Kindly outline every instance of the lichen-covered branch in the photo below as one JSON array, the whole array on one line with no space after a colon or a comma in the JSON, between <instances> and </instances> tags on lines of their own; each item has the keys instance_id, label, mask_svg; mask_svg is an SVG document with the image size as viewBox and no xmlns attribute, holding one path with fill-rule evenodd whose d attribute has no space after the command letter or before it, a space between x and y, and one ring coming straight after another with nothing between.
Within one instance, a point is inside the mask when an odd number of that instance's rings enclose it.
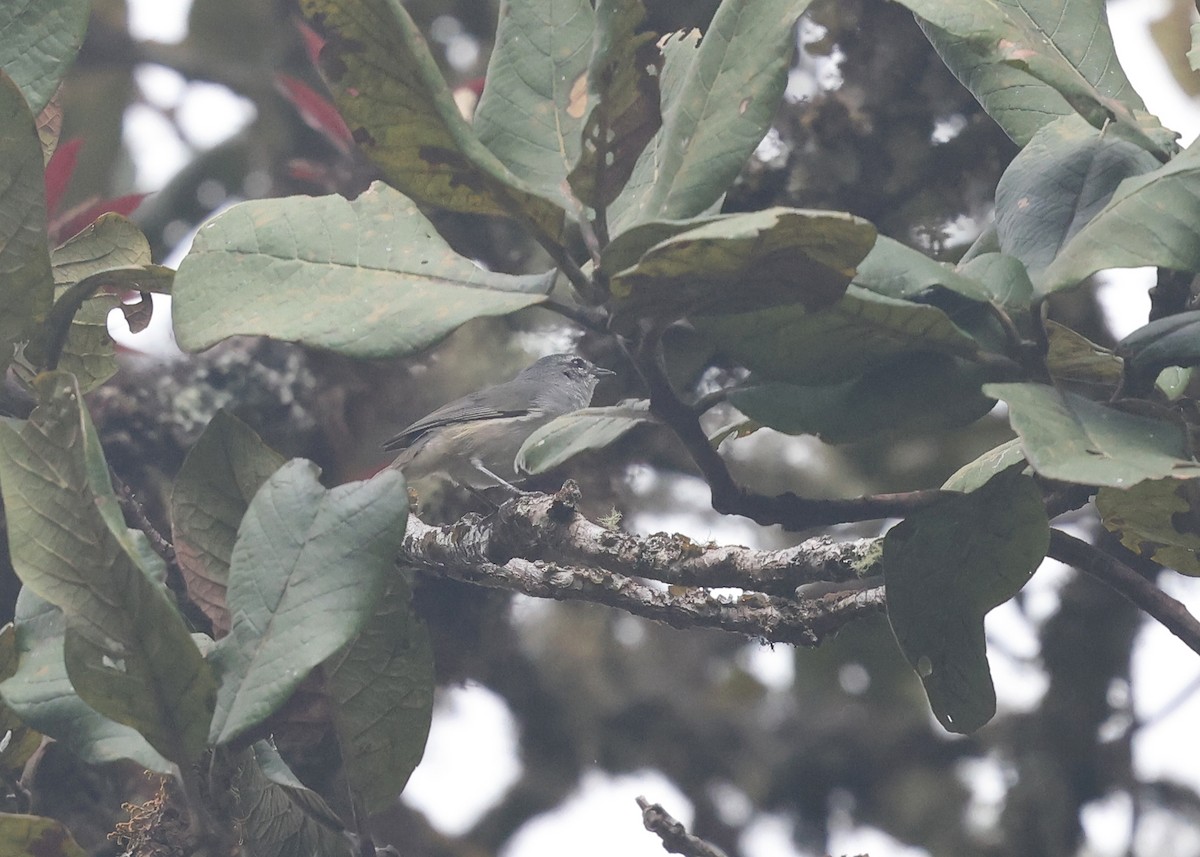
<instances>
[{"instance_id":1,"label":"lichen-covered branch","mask_svg":"<svg viewBox=\"0 0 1200 857\"><path fill-rule=\"evenodd\" d=\"M784 551L755 551L737 546L699 545L683 537L662 534L645 537L609 530L587 520L576 510L577 488L570 482L556 495L526 494L510 500L488 519L467 518L445 527L430 526L411 516L400 563L429 573L479 585L508 589L541 598L591 601L681 628L710 627L776 642L813 646L858 616L883 610L883 587L856 584L863 577L877 572L878 556L870 539L839 545L821 538ZM796 596L797 587L816 581L850 582L848 586L813 597ZM745 591L738 597L717 596L708 587L736 587ZM645 578L671 584L670 589L645 582Z\"/></svg>"}]
</instances>

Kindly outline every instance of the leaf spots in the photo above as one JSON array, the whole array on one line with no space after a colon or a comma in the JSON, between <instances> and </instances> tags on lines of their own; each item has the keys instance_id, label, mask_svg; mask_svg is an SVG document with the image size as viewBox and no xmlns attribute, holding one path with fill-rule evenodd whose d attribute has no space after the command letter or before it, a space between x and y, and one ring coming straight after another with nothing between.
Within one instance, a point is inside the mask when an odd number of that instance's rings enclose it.
<instances>
[{"instance_id":1,"label":"leaf spots","mask_svg":"<svg viewBox=\"0 0 1200 857\"><path fill-rule=\"evenodd\" d=\"M567 114L575 119L580 119L585 115L588 104L588 78L586 72L577 77L572 85L566 110Z\"/></svg>"}]
</instances>

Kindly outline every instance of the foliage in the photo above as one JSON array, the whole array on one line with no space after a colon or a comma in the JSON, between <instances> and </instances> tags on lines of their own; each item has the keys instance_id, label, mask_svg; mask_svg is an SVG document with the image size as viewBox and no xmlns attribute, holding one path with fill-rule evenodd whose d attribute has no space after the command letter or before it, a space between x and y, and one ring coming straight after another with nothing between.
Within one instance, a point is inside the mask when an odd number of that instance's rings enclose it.
<instances>
[{"instance_id":1,"label":"foliage","mask_svg":"<svg viewBox=\"0 0 1200 857\"><path fill-rule=\"evenodd\" d=\"M415 356L470 322L543 306L629 356L625 370L643 380L647 398L571 414L539 430L520 452L520 467L536 474L609 446L652 419L670 428L712 490L714 509L789 529L901 517L878 542L894 641L924 685L932 712L949 732L975 732L996 713L982 617L1016 594L1064 535L1048 522L1096 496L1103 522L1130 550L1194 576L1195 404L1186 372L1197 363L1196 314L1160 300L1151 322L1111 351L1046 316L1053 301L1103 269L1154 266L1165 272L1200 273L1200 143L1181 151L1121 73L1100 0L1071 0L1048 17L1043 4L905 1L938 53L1021 150L995 186L995 224L956 263L930 257L849 212L783 207L726 212L722 202L777 115L792 64L795 26L809 0L724 0L704 30L658 33L639 0L506 0L474 120L463 116L418 26L400 0L300 0L334 104L379 178L353 200L337 194L243 201L206 222L176 273L152 263L149 242L132 222L111 211L52 248L44 109L81 39L84 4L0 26L0 208L6 228L0 239L0 359L33 402L0 424L0 481L12 567L24 585L9 636L0 714L28 755L32 728L92 763L122 758L177 779L197 818L218 818L191 835L235 838L254 853L353 853L344 830L394 802L420 758L431 719L434 680L431 637L412 606L410 572L399 568L410 499L396 470L326 489L313 462L285 458L234 416L219 412L198 440L170 488L171 548L138 523L111 473L84 399L120 369L103 320L131 294L172 293L177 342L196 352L238 335L265 335L355 359ZM984 453L935 491L908 484L904 493L840 500L757 495L737 485L699 420L729 402L749 420L718 436L716 447L766 428L889 449L912 435L960 428L981 419L1000 399L1016 437ZM446 212L509 219L544 251L544 270L525 275L484 269L438 232ZM334 733L345 781L321 794L303 785L268 738L278 726L315 708ZM0 825L18 850L50 835L64 854L78 849L51 821L10 815ZM1138 604L1162 619L1158 589L1142 578ZM1076 563L1100 572L1117 562L1096 548ZM315 92L293 82L289 98L322 106ZM793 582L770 596L805 605ZM24 44L53 43L56 52L29 52ZM328 134L348 151L341 127Z\"/></svg>"}]
</instances>

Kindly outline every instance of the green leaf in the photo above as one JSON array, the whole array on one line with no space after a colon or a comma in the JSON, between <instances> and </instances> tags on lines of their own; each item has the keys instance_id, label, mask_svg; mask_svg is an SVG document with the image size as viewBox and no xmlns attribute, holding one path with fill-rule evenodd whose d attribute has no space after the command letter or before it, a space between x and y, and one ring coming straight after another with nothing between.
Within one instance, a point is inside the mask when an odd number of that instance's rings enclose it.
<instances>
[{"instance_id":1,"label":"green leaf","mask_svg":"<svg viewBox=\"0 0 1200 857\"><path fill-rule=\"evenodd\" d=\"M1038 129L1058 116L1079 112L1097 128L1113 115L1136 130L1140 123L1164 151L1169 144L1170 133L1145 112L1145 106L1126 77L1117 59L1103 3L1092 0L992 0L970 3L946 3L941 0L902 0L921 20L921 27L951 70L1017 144L1026 145Z\"/></svg>"},{"instance_id":2,"label":"green leaf","mask_svg":"<svg viewBox=\"0 0 1200 857\"><path fill-rule=\"evenodd\" d=\"M113 270L145 266L152 264L151 249L145 236L135 224L118 214L107 212L54 250L51 255L55 285L60 286L71 285L95 274Z\"/></svg>"},{"instance_id":3,"label":"green leaf","mask_svg":"<svg viewBox=\"0 0 1200 857\"><path fill-rule=\"evenodd\" d=\"M296 855L320 855L324 857L353 857L357 852L344 834L342 824L318 795L305 787L291 773L274 748L265 741L258 741L237 757L234 777L230 788L238 832L245 851L258 857L292 857Z\"/></svg>"},{"instance_id":4,"label":"green leaf","mask_svg":"<svg viewBox=\"0 0 1200 857\"><path fill-rule=\"evenodd\" d=\"M1035 281L1039 295L1046 295L1078 284L1091 275L1103 269L1154 266L1186 271L1200 271L1200 142L1196 142L1159 169L1122 181L1107 204L1067 242L1055 258Z\"/></svg>"},{"instance_id":5,"label":"green leaf","mask_svg":"<svg viewBox=\"0 0 1200 857\"><path fill-rule=\"evenodd\" d=\"M853 281L855 285L884 296L899 299L911 298L935 286L941 286L974 300L985 301L990 297L983 285L955 271L951 266L938 262L921 252L890 238L879 235L871 250L859 265Z\"/></svg>"},{"instance_id":6,"label":"green leaf","mask_svg":"<svg viewBox=\"0 0 1200 857\"><path fill-rule=\"evenodd\" d=\"M423 753L431 722L435 681L432 645L427 628L411 607L409 586L400 575L394 575L363 631L339 654L324 665L326 691L332 703L332 717L351 790L369 812L379 812L391 805L404 787Z\"/></svg>"},{"instance_id":7,"label":"green leaf","mask_svg":"<svg viewBox=\"0 0 1200 857\"><path fill-rule=\"evenodd\" d=\"M1049 528L1039 488L1030 478L1013 471L995 477L973 493L949 496L891 528L884 539L883 560L889 619L902 652L921 678L935 716L946 730L966 734L983 726L995 713L996 698L986 658L984 615L1016 594L1033 574L1049 547Z\"/></svg>"},{"instance_id":8,"label":"green leaf","mask_svg":"<svg viewBox=\"0 0 1200 857\"><path fill-rule=\"evenodd\" d=\"M517 454L515 466L518 472L542 473L559 466L580 453L607 447L640 423L651 421L648 400L627 400L614 406L581 409L558 417L538 429L527 438Z\"/></svg>"},{"instance_id":9,"label":"green leaf","mask_svg":"<svg viewBox=\"0 0 1200 857\"><path fill-rule=\"evenodd\" d=\"M687 315L744 312L782 304L799 304L812 311L837 303L875 239L875 228L868 222L847 214L778 208L763 211L722 218L669 238L645 251L634 266L614 274L609 282L617 313L629 322L650 316L672 319Z\"/></svg>"},{"instance_id":10,"label":"green leaf","mask_svg":"<svg viewBox=\"0 0 1200 857\"><path fill-rule=\"evenodd\" d=\"M40 112L50 100L67 72L82 44L91 11L91 3L86 0L25 0L21 2L0 4L0 68L16 83L33 113Z\"/></svg>"},{"instance_id":11,"label":"green leaf","mask_svg":"<svg viewBox=\"0 0 1200 857\"><path fill-rule=\"evenodd\" d=\"M488 66L485 86L474 114L473 125L478 138L513 174L543 196L566 208L572 205L565 187L566 176L579 156L581 131L589 100L587 70L596 18L589 0L505 0L501 4L493 49Z\"/></svg>"},{"instance_id":12,"label":"green leaf","mask_svg":"<svg viewBox=\"0 0 1200 857\"><path fill-rule=\"evenodd\" d=\"M840 384L810 387L782 384L769 384L731 391L730 402L747 416L761 424L788 434L813 434L828 443L854 443L884 434L909 434L965 425L990 412L995 402L981 393L980 386L986 379L984 370L941 353L911 353L870 368L861 377Z\"/></svg>"},{"instance_id":13,"label":"green leaf","mask_svg":"<svg viewBox=\"0 0 1200 857\"><path fill-rule=\"evenodd\" d=\"M657 245L675 236L705 225L716 223L737 215L722 215L718 214L680 220L652 220L634 226L615 237L601 249L601 270L610 276L635 265L645 252Z\"/></svg>"},{"instance_id":14,"label":"green leaf","mask_svg":"<svg viewBox=\"0 0 1200 857\"><path fill-rule=\"evenodd\" d=\"M13 566L25 585L65 612L68 621L63 653L70 681L83 700L104 715L138 730L161 755L181 765L194 760L203 749L214 688L213 678L164 585L165 566L140 531L127 530L100 446L74 377L64 373L42 373L34 382L39 404L28 421L0 423L0 481L7 518Z\"/></svg>"},{"instance_id":15,"label":"green leaf","mask_svg":"<svg viewBox=\"0 0 1200 857\"><path fill-rule=\"evenodd\" d=\"M1021 448L1020 438L1015 438L997 446L960 468L942 486L943 490L969 493L977 490L989 482L992 478L1009 469L1025 462L1025 456Z\"/></svg>"},{"instance_id":16,"label":"green leaf","mask_svg":"<svg viewBox=\"0 0 1200 857\"><path fill-rule=\"evenodd\" d=\"M1096 497L1096 507L1106 528L1119 534L1123 544L1132 551L1188 576L1200 576L1200 483L1193 480L1164 479L1144 481L1127 489L1101 488Z\"/></svg>"},{"instance_id":17,"label":"green leaf","mask_svg":"<svg viewBox=\"0 0 1200 857\"><path fill-rule=\"evenodd\" d=\"M1049 347L1046 357L1046 366L1053 378L1060 381L1098 384L1114 388L1120 383L1123 369L1123 361L1111 351L1096 344L1069 328L1048 319L1045 324Z\"/></svg>"},{"instance_id":18,"label":"green leaf","mask_svg":"<svg viewBox=\"0 0 1200 857\"><path fill-rule=\"evenodd\" d=\"M986 300L1011 308L1027 308L1031 302L1033 294L1033 286L1025 266L1017 258L999 253L981 253L959 267L959 272L970 278L971 282L979 283Z\"/></svg>"},{"instance_id":19,"label":"green leaf","mask_svg":"<svg viewBox=\"0 0 1200 857\"><path fill-rule=\"evenodd\" d=\"M673 35L663 45L665 60L662 72L662 127L640 156L622 195L613 204L610 219L614 236L636 224L652 220L678 220L702 214L722 196L768 130L785 89L795 45L794 25L811 0L725 0L717 11L706 34Z\"/></svg>"},{"instance_id":20,"label":"green leaf","mask_svg":"<svg viewBox=\"0 0 1200 857\"><path fill-rule=\"evenodd\" d=\"M282 466L285 459L264 443L252 429L222 409L215 415L185 459L175 481L171 498L170 513L175 552L190 598L212 622L217 637L229 632L230 623L226 592L230 564L238 528L253 497L268 477Z\"/></svg>"},{"instance_id":21,"label":"green leaf","mask_svg":"<svg viewBox=\"0 0 1200 857\"><path fill-rule=\"evenodd\" d=\"M578 200L596 209L604 209L614 201L628 182L638 158L661 126L660 85L664 57L656 42L656 34L642 29L645 23L645 9L642 0L598 0L596 11L596 40L587 75L589 105L582 135L582 150L567 179Z\"/></svg>"},{"instance_id":22,"label":"green leaf","mask_svg":"<svg viewBox=\"0 0 1200 857\"><path fill-rule=\"evenodd\" d=\"M12 359L14 346L29 339L50 311L53 291L46 232L47 218L44 195L43 154L34 119L21 93L9 78L0 73L0 208L6 213L0 230L0 313L0 371L4 370ZM0 12L0 33L3 29L4 12Z\"/></svg>"},{"instance_id":23,"label":"green leaf","mask_svg":"<svg viewBox=\"0 0 1200 857\"><path fill-rule=\"evenodd\" d=\"M109 213L102 216L51 253L52 274L56 288L56 299L46 323L26 349L25 357L40 366L57 356L57 368L75 374L84 393L92 391L117 372L114 344L107 327L108 313L122 305L116 293L96 294L102 288L135 288L145 292L152 291L169 292L174 273L171 269L151 264L151 253L148 241L138 228L120 215Z\"/></svg>"},{"instance_id":24,"label":"green leaf","mask_svg":"<svg viewBox=\"0 0 1200 857\"><path fill-rule=\"evenodd\" d=\"M83 761L98 765L129 758L145 768L163 774L170 774L176 769L134 729L103 716L84 702L72 687L64 659L64 642L68 622L63 612L24 587L17 599L15 616L16 638L19 666L14 675L0 683L0 692L6 704L34 729L59 741Z\"/></svg>"},{"instance_id":25,"label":"green leaf","mask_svg":"<svg viewBox=\"0 0 1200 857\"><path fill-rule=\"evenodd\" d=\"M1188 367L1200 365L1200 311L1193 310L1155 320L1132 332L1117 345L1116 353L1124 358L1126 371L1137 387L1150 384L1167 366Z\"/></svg>"},{"instance_id":26,"label":"green leaf","mask_svg":"<svg viewBox=\"0 0 1200 857\"><path fill-rule=\"evenodd\" d=\"M418 202L453 211L511 216L517 212L541 234L555 240L563 227L563 210L516 176L480 140L461 114L422 36L399 0L301 0L300 9L327 40L319 58L335 100L358 145L380 166L388 182Z\"/></svg>"},{"instance_id":27,"label":"green leaf","mask_svg":"<svg viewBox=\"0 0 1200 857\"><path fill-rule=\"evenodd\" d=\"M76 843L67 827L55 819L33 815L2 813L0 817L0 853L10 857L86 857L86 852Z\"/></svg>"},{"instance_id":28,"label":"green leaf","mask_svg":"<svg viewBox=\"0 0 1200 857\"><path fill-rule=\"evenodd\" d=\"M7 735L7 743L0 752L0 771L12 779L22 775L25 764L41 743L42 735L27 725L14 709L0 701L0 739ZM16 674L19 664L16 629L11 622L0 628L0 683ZM2 695L2 684L0 684L0 695Z\"/></svg>"},{"instance_id":29,"label":"green leaf","mask_svg":"<svg viewBox=\"0 0 1200 857\"><path fill-rule=\"evenodd\" d=\"M377 182L354 202L335 195L251 201L237 205L207 223L199 232L192 249L179 266L174 289L173 314L177 339L186 350L200 350L236 334L265 335L360 357L404 356L426 348L472 318L506 314L544 301L554 274L520 277L488 272L453 251L410 199Z\"/></svg>"},{"instance_id":30,"label":"green leaf","mask_svg":"<svg viewBox=\"0 0 1200 857\"><path fill-rule=\"evenodd\" d=\"M1039 474L1057 480L1081 484L1129 487L1147 479L1169 477L1183 479L1200 476L1200 464L1187 457L1183 429L1172 423L1119 411L1072 393L1060 391L1050 386L1031 383L987 384L983 392L1006 401L1010 410L1010 422L1020 436L1025 456Z\"/></svg>"},{"instance_id":31,"label":"green leaf","mask_svg":"<svg viewBox=\"0 0 1200 857\"><path fill-rule=\"evenodd\" d=\"M243 517L231 558L226 596L232 619L231 633L219 641L212 656L219 678L217 705L210 732L211 743L225 744L261 722L286 701L311 670L343 646L363 628L377 602L402 541L409 502L403 479L396 470L384 470L369 481L348 483L326 491L317 480L318 469L310 462L297 458L283 465L258 490Z\"/></svg>"},{"instance_id":32,"label":"green leaf","mask_svg":"<svg viewBox=\"0 0 1200 857\"><path fill-rule=\"evenodd\" d=\"M842 300L833 306L813 313L795 305L736 315L694 318L695 327L723 352L765 379L803 385L830 384L852 379L872 365L916 351L935 351L969 358L977 352L976 342L953 324L943 311L931 306L893 299L851 285Z\"/></svg>"},{"instance_id":33,"label":"green leaf","mask_svg":"<svg viewBox=\"0 0 1200 857\"><path fill-rule=\"evenodd\" d=\"M1075 114L1058 118L1039 129L1003 173L996 189L996 229L1002 251L1021 260L1032 276L1041 272L1053 261L1059 250L1107 204L1122 179L1155 170L1160 163L1147 151L1113 134L1101 133Z\"/></svg>"}]
</instances>

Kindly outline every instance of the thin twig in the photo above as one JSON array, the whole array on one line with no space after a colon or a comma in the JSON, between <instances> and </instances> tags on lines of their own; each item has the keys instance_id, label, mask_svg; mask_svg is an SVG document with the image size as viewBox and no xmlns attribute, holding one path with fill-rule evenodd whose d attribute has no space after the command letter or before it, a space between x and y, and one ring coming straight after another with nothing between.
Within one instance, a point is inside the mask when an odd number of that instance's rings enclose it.
<instances>
[{"instance_id":1,"label":"thin twig","mask_svg":"<svg viewBox=\"0 0 1200 857\"><path fill-rule=\"evenodd\" d=\"M871 495L846 499L809 499L792 493L770 496L749 493L735 482L724 460L711 445L692 408L682 402L672 389L656 347L645 348L637 363L650 392L651 411L674 431L709 484L713 509L721 513L743 515L762 525L778 524L790 530L892 517L903 517L938 500L945 492L938 490L923 490L894 494Z\"/></svg>"},{"instance_id":2,"label":"thin twig","mask_svg":"<svg viewBox=\"0 0 1200 857\"><path fill-rule=\"evenodd\" d=\"M637 796L636 801L642 811L643 823L646 829L659 837L665 850L670 853L679 854L685 857L726 857L725 852L717 846L687 831L685 826L666 812L662 806L656 803L650 803L644 796Z\"/></svg>"},{"instance_id":3,"label":"thin twig","mask_svg":"<svg viewBox=\"0 0 1200 857\"><path fill-rule=\"evenodd\" d=\"M1194 651L1200 654L1200 623L1182 604L1128 566L1087 542L1056 529L1052 529L1048 556L1079 569L1101 580L1156 620Z\"/></svg>"},{"instance_id":4,"label":"thin twig","mask_svg":"<svg viewBox=\"0 0 1200 857\"><path fill-rule=\"evenodd\" d=\"M149 519L144 509L133 493L132 489L110 468L110 476L117 489L117 498L126 515L131 519L140 531L144 533L155 551L167 564L173 570L183 578L178 568L176 554L172 544L161 534Z\"/></svg>"}]
</instances>

